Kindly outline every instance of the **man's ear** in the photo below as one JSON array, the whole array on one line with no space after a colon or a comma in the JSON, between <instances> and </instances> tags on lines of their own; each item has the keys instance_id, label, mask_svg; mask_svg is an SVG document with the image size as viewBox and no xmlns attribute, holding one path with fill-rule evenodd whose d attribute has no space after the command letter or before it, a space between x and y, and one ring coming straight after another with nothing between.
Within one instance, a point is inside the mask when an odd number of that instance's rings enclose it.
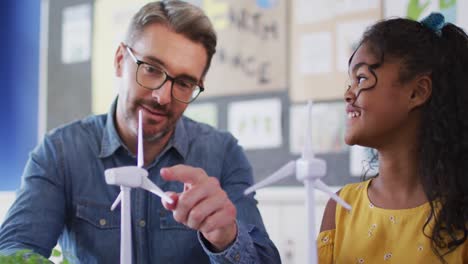
<instances>
[{"instance_id":1,"label":"man's ear","mask_svg":"<svg viewBox=\"0 0 468 264\"><path fill-rule=\"evenodd\" d=\"M432 93L432 80L430 76L426 74L425 74L418 77L414 80L414 84L412 89L411 92L410 98L410 102L409 106L411 110L420 106L427 102L430 97Z\"/></svg>"},{"instance_id":2,"label":"man's ear","mask_svg":"<svg viewBox=\"0 0 468 264\"><path fill-rule=\"evenodd\" d=\"M115 74L117 77L121 77L122 75L122 71L124 60L125 51L125 47L123 43L120 43L115 53L114 62Z\"/></svg>"}]
</instances>

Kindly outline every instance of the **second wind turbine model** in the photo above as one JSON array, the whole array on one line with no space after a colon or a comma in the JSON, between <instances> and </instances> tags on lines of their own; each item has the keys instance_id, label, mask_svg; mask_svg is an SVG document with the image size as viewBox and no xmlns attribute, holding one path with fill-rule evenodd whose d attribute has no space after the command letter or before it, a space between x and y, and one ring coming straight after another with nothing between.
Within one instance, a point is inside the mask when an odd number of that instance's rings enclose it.
<instances>
[{"instance_id":1,"label":"second wind turbine model","mask_svg":"<svg viewBox=\"0 0 468 264\"><path fill-rule=\"evenodd\" d=\"M144 164L143 139L142 136L142 113L140 109L139 113L138 126L138 135L137 166L128 166L113 168L105 170L105 177L107 184L120 186L121 192L111 208L112 211L121 199L121 233L120 256L120 264L131 264L133 259L132 252L131 214L131 188L142 188L157 195L167 202L172 204L173 200L167 195L156 185L152 181L148 179L148 171L143 168Z\"/></svg>"},{"instance_id":2,"label":"second wind turbine model","mask_svg":"<svg viewBox=\"0 0 468 264\"><path fill-rule=\"evenodd\" d=\"M328 194L334 200L345 208L351 211L351 206L348 204L332 191L319 179L326 175L326 165L325 161L314 157L311 140L311 120L312 102L309 100L308 107L308 114L307 125L304 137L305 140L301 157L298 159L289 162L274 173L262 181L246 189L244 193L246 195L251 193L258 189L265 187L294 174L295 172L297 180L304 182L306 189L307 225L306 230L308 237L306 250L307 252L307 264L314 264L318 263L317 256L317 250L315 230L315 210L314 189L318 189Z\"/></svg>"}]
</instances>

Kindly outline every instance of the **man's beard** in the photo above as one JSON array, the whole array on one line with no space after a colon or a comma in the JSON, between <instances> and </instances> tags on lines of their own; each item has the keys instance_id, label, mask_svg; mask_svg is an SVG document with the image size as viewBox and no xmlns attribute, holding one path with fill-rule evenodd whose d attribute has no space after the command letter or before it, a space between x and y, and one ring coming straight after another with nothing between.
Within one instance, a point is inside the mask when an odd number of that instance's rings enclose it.
<instances>
[{"instance_id":1,"label":"man's beard","mask_svg":"<svg viewBox=\"0 0 468 264\"><path fill-rule=\"evenodd\" d=\"M165 128L164 127L163 131L158 132L154 134L147 135L143 135L143 137L144 141L149 142L153 142L151 143L157 142L165 136L171 131L171 127L169 126Z\"/></svg>"},{"instance_id":2,"label":"man's beard","mask_svg":"<svg viewBox=\"0 0 468 264\"><path fill-rule=\"evenodd\" d=\"M137 104L142 105L144 105L149 108L152 109L164 112L167 116L167 122L168 122L166 127L163 127L162 131L152 134L143 134L143 137L144 141L153 143L157 142L163 138L175 128L175 123L171 123L172 118L174 117L172 113L165 106L161 106L161 105L154 101L146 101L142 100L138 102L137 103ZM156 123L155 123L151 125L156 125ZM152 123L150 120L150 124Z\"/></svg>"}]
</instances>

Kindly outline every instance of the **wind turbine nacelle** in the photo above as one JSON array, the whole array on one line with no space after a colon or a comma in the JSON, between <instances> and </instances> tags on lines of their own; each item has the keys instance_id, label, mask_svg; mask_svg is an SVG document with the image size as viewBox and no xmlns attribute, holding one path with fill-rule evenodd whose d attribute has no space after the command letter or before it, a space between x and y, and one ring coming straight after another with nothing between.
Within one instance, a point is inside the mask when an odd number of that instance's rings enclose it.
<instances>
[{"instance_id":1,"label":"wind turbine nacelle","mask_svg":"<svg viewBox=\"0 0 468 264\"><path fill-rule=\"evenodd\" d=\"M127 166L123 167L112 168L105 170L105 179L107 184L124 186L132 188L136 188L142 186L142 177L147 177L148 173L145 169L135 166Z\"/></svg>"},{"instance_id":2,"label":"wind turbine nacelle","mask_svg":"<svg viewBox=\"0 0 468 264\"><path fill-rule=\"evenodd\" d=\"M303 159L301 158L296 161L296 177L299 181L303 181L307 179L315 179L323 177L326 175L326 163L324 160L320 159L313 158L311 159Z\"/></svg>"}]
</instances>

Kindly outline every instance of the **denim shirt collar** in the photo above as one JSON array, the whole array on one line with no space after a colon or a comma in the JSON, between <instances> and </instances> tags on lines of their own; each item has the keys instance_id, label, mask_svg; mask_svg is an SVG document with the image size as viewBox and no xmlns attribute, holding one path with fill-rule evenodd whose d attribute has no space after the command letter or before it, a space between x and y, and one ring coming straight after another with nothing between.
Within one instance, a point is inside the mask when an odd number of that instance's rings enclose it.
<instances>
[{"instance_id":1,"label":"denim shirt collar","mask_svg":"<svg viewBox=\"0 0 468 264\"><path fill-rule=\"evenodd\" d=\"M116 126L114 118L116 110L117 102L117 97L112 104L110 110L107 114L107 121L105 126L103 129L103 136L101 142L101 150L99 156L101 158L109 157L120 147L126 148L119 135L117 132ZM174 148L185 160L188 151L188 147L190 139L185 126L185 122L183 122L187 119L183 116L177 121L174 134L171 137L167 145L162 152L165 152L172 148Z\"/></svg>"},{"instance_id":2,"label":"denim shirt collar","mask_svg":"<svg viewBox=\"0 0 468 264\"><path fill-rule=\"evenodd\" d=\"M185 160L188 153L189 145L189 143L191 139L186 128L186 118L185 116L181 116L177 122L176 125L175 131L169 144L170 145L172 145L183 158Z\"/></svg>"}]
</instances>

